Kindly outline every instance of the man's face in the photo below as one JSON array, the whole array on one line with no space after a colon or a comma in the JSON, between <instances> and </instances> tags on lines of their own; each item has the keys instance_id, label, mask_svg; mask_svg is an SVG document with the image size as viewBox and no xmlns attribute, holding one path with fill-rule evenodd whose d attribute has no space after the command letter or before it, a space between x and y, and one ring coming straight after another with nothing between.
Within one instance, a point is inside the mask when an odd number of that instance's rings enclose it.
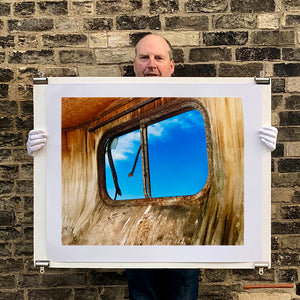
<instances>
[{"instance_id":1,"label":"man's face","mask_svg":"<svg viewBox=\"0 0 300 300\"><path fill-rule=\"evenodd\" d=\"M162 38L158 36L154 35L148 35L140 40L136 47L136 56L133 64L136 77L169 77L173 74L174 70L174 61L170 59L169 46L166 41Z\"/></svg>"}]
</instances>

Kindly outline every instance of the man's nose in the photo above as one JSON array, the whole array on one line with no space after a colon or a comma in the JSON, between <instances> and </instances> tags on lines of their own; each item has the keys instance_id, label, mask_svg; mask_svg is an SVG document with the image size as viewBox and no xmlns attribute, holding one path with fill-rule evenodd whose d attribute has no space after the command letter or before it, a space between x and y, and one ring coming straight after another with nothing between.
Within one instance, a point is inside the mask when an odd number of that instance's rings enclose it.
<instances>
[{"instance_id":1,"label":"man's nose","mask_svg":"<svg viewBox=\"0 0 300 300\"><path fill-rule=\"evenodd\" d=\"M148 63L148 67L151 68L155 68L156 66L155 58L153 57L149 57Z\"/></svg>"}]
</instances>

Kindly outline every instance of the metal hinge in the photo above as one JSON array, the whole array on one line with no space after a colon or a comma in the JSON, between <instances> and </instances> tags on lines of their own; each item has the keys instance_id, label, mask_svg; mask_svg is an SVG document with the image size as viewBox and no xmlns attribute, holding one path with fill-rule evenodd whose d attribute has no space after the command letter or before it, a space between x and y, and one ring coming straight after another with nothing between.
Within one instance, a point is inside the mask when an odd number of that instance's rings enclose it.
<instances>
[{"instance_id":1,"label":"metal hinge","mask_svg":"<svg viewBox=\"0 0 300 300\"><path fill-rule=\"evenodd\" d=\"M33 80L33 84L37 85L48 84L48 78L34 78Z\"/></svg>"},{"instance_id":2,"label":"metal hinge","mask_svg":"<svg viewBox=\"0 0 300 300\"><path fill-rule=\"evenodd\" d=\"M40 273L43 274L44 274L45 270L45 267L49 267L50 263L50 261L46 261L46 260L44 261L35 261L35 264L34 262L35 267L40 267Z\"/></svg>"}]
</instances>

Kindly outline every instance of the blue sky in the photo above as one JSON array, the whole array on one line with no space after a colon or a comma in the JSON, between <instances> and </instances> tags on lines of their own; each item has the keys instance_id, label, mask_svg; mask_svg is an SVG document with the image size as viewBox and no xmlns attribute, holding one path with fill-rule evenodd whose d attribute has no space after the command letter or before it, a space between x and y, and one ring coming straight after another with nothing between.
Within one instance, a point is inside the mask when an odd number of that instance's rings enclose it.
<instances>
[{"instance_id":1,"label":"blue sky","mask_svg":"<svg viewBox=\"0 0 300 300\"><path fill-rule=\"evenodd\" d=\"M152 197L164 197L173 196L192 195L200 191L205 184L208 176L206 139L204 122L201 113L197 110L192 110L149 126L148 133L150 176ZM117 197L117 200L133 199L144 198L143 188L141 156L140 154L133 177L128 177L128 173L131 172L138 149L140 145L140 134L138 130L119 137L115 149L111 149L122 195ZM106 161L106 176L107 188L109 195L113 200L115 191L110 170Z\"/></svg>"}]
</instances>

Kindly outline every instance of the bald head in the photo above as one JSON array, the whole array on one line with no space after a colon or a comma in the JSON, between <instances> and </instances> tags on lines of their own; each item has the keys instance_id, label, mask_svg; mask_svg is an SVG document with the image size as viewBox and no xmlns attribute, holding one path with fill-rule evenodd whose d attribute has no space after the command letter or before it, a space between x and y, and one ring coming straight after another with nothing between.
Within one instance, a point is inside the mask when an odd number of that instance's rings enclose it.
<instances>
[{"instance_id":1,"label":"bald head","mask_svg":"<svg viewBox=\"0 0 300 300\"><path fill-rule=\"evenodd\" d=\"M148 34L140 40L137 44L135 48L134 70L136 77L169 77L173 74L174 70L174 62L172 58L172 49L170 44L167 40L160 36L153 34Z\"/></svg>"}]
</instances>

